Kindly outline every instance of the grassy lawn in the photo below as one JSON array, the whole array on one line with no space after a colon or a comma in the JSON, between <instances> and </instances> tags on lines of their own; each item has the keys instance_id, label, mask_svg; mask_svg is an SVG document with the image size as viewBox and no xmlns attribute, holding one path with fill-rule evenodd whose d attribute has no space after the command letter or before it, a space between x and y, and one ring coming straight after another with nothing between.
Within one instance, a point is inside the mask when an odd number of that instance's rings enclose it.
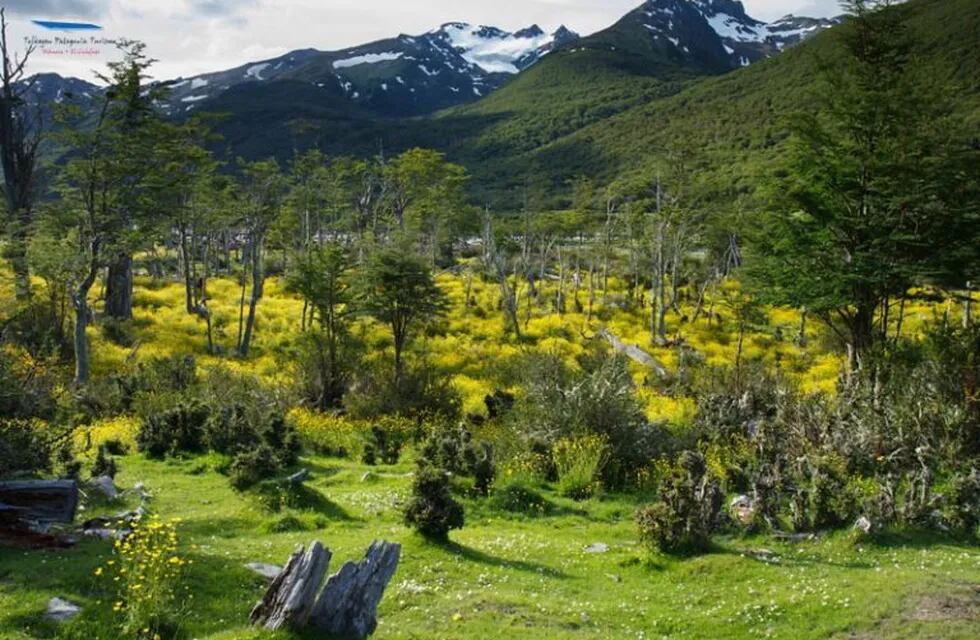
<instances>
[{"instance_id":1,"label":"grassy lawn","mask_svg":"<svg viewBox=\"0 0 980 640\"><path fill-rule=\"evenodd\" d=\"M160 463L129 455L122 459L118 484L125 488L142 481L153 494L152 507L164 518L179 517L182 554L193 561L185 575L189 592L181 618L187 638L241 638L272 637L249 629L246 617L265 585L242 564L253 561L282 564L295 546L318 538L334 551L333 571L345 560L359 557L373 538L383 538L403 543L403 559L381 606L378 638L473 638L496 637L559 638L976 638L980 630L980 549L937 538L887 536L873 543L856 543L846 532L797 544L765 538L720 538L713 553L699 558L675 559L651 556L637 543L632 518L636 498L613 496L580 504L560 498L545 487L541 491L550 505L546 515L528 517L493 508L487 500L467 501L466 528L453 533L451 546L428 543L402 525L399 505L406 497L413 464L408 459L396 466L371 468L345 460L315 457L303 460L313 473L306 508L271 510L256 495L235 493L210 457ZM112 556L110 543L90 539L69 550L34 552L0 550L0 638L94 637L85 625L112 615L113 582L93 573ZM84 605L84 616L64 628L43 620L44 603L54 595ZM80 517L123 508L118 504L85 510ZM609 546L606 553L586 553L587 545L601 542Z\"/></svg>"}]
</instances>

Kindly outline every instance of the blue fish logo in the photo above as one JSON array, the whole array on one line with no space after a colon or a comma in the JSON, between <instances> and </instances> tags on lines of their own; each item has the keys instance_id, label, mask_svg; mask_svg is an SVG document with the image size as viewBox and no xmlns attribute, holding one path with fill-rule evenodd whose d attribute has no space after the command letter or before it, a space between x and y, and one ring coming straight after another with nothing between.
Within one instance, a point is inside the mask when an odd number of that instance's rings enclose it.
<instances>
[{"instance_id":1,"label":"blue fish logo","mask_svg":"<svg viewBox=\"0 0 980 640\"><path fill-rule=\"evenodd\" d=\"M40 20L31 20L34 24L46 29L56 31L98 31L103 29L100 25L89 23Z\"/></svg>"}]
</instances>

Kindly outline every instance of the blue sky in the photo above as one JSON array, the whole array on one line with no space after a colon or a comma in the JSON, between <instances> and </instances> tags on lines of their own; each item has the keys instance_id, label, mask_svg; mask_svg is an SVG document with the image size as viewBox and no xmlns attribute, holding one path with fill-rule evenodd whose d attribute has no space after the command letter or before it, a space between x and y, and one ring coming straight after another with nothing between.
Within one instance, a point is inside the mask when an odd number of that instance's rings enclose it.
<instances>
[{"instance_id":1,"label":"blue sky","mask_svg":"<svg viewBox=\"0 0 980 640\"><path fill-rule=\"evenodd\" d=\"M169 78L219 70L275 56L296 48L338 49L403 33L421 33L449 21L463 21L516 29L536 23L549 30L563 24L585 35L603 28L642 2L639 0L137 0L4 0L13 41L21 45L25 36L42 35L29 19L82 19L103 24L105 37L138 39L146 42L151 55L160 61L154 68L155 77ZM789 13L824 17L840 13L837 0L744 0L749 15L767 21ZM30 72L50 71L92 79L92 69L101 69L111 56L111 47L103 47L100 54L84 57L35 54L30 64Z\"/></svg>"}]
</instances>

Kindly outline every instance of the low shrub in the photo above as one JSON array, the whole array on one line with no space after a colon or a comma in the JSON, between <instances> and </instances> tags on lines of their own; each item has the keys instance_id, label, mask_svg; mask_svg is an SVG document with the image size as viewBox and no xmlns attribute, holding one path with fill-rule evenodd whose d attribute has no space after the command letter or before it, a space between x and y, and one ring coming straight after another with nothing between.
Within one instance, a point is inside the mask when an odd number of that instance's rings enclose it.
<instances>
[{"instance_id":1,"label":"low shrub","mask_svg":"<svg viewBox=\"0 0 980 640\"><path fill-rule=\"evenodd\" d=\"M590 358L584 371L579 372L571 369L556 356L534 356L527 363L523 372L525 392L518 400L509 416L527 444L542 443L550 456L552 446L562 439L588 434L605 437L608 447L608 459L601 469L603 484L610 488L620 488L635 477L636 473L665 450L668 437L661 427L648 422L634 391L634 385L625 359L600 353Z\"/></svg>"},{"instance_id":2,"label":"low shrub","mask_svg":"<svg viewBox=\"0 0 980 640\"><path fill-rule=\"evenodd\" d=\"M53 418L58 408L59 382L54 363L40 357L36 357L26 350L8 345L0 345L0 416L7 418L36 419L49 420Z\"/></svg>"},{"instance_id":3,"label":"low shrub","mask_svg":"<svg viewBox=\"0 0 980 640\"><path fill-rule=\"evenodd\" d=\"M404 442L404 437L399 431L386 429L381 424L374 424L368 433L362 454L362 462L371 466L381 463L388 465L397 464Z\"/></svg>"},{"instance_id":4,"label":"low shrub","mask_svg":"<svg viewBox=\"0 0 980 640\"><path fill-rule=\"evenodd\" d=\"M116 459L109 454L106 446L99 446L96 456L91 468L91 475L93 478L107 476L114 479L118 470Z\"/></svg>"},{"instance_id":5,"label":"low shrub","mask_svg":"<svg viewBox=\"0 0 980 640\"><path fill-rule=\"evenodd\" d=\"M968 473L960 474L953 478L948 492L946 510L946 519L954 530L963 535L972 536L977 535L980 524L980 472L975 468Z\"/></svg>"},{"instance_id":6,"label":"low shrub","mask_svg":"<svg viewBox=\"0 0 980 640\"><path fill-rule=\"evenodd\" d=\"M504 511L532 516L544 515L550 511L550 503L536 490L522 480L512 480L494 489L491 498L491 504L494 508Z\"/></svg>"},{"instance_id":7,"label":"low shrub","mask_svg":"<svg viewBox=\"0 0 980 640\"><path fill-rule=\"evenodd\" d=\"M552 456L558 476L557 487L561 495L578 500L594 496L601 487L600 473L607 456L608 447L605 436L586 435L560 440L552 446Z\"/></svg>"},{"instance_id":8,"label":"low shrub","mask_svg":"<svg viewBox=\"0 0 980 640\"><path fill-rule=\"evenodd\" d=\"M473 458L468 464L472 476L474 480L474 491L478 494L484 496L488 496L496 477L496 468L493 455L493 447L488 443L480 443L479 447L473 447L468 450L472 452Z\"/></svg>"},{"instance_id":9,"label":"low shrub","mask_svg":"<svg viewBox=\"0 0 980 640\"><path fill-rule=\"evenodd\" d=\"M429 465L420 465L415 475L412 486L412 496L405 509L404 518L406 525L414 528L424 536L440 541L446 541L450 531L464 527L464 507L454 499L451 492L448 472Z\"/></svg>"},{"instance_id":10,"label":"low shrub","mask_svg":"<svg viewBox=\"0 0 980 640\"><path fill-rule=\"evenodd\" d=\"M199 453L204 451L205 427L210 417L209 409L198 401L183 401L169 409L142 419L136 439L138 450L150 457L160 458L182 452Z\"/></svg>"},{"instance_id":11,"label":"low shrub","mask_svg":"<svg viewBox=\"0 0 980 640\"><path fill-rule=\"evenodd\" d=\"M52 468L53 443L50 439L51 433L45 433L44 424L22 419L0 419L0 478L18 475L34 475L50 472Z\"/></svg>"},{"instance_id":12,"label":"low shrub","mask_svg":"<svg viewBox=\"0 0 980 640\"><path fill-rule=\"evenodd\" d=\"M717 482L708 475L704 458L700 453L688 451L683 453L661 482L659 502L641 509L635 514L641 540L656 550L667 553L697 553L706 551L710 546L710 537L719 524L723 502L723 495Z\"/></svg>"},{"instance_id":13,"label":"low shrub","mask_svg":"<svg viewBox=\"0 0 980 640\"><path fill-rule=\"evenodd\" d=\"M237 454L234 458L229 469L229 479L233 487L239 490L247 490L262 481L273 477L282 472L282 467L275 451L268 444L262 444L254 448Z\"/></svg>"},{"instance_id":14,"label":"low shrub","mask_svg":"<svg viewBox=\"0 0 980 640\"><path fill-rule=\"evenodd\" d=\"M356 419L375 420L385 416L396 416L412 420L419 424L429 419L439 418L449 422L458 421L462 411L462 400L450 377L440 374L436 368L423 363L418 366L406 368L397 376L387 367L371 369L357 379L344 399L344 404L350 416Z\"/></svg>"},{"instance_id":15,"label":"low shrub","mask_svg":"<svg viewBox=\"0 0 980 640\"><path fill-rule=\"evenodd\" d=\"M116 345L128 348L133 347L136 342L136 336L131 322L105 318L100 325L101 333L106 340Z\"/></svg>"},{"instance_id":16,"label":"low shrub","mask_svg":"<svg viewBox=\"0 0 980 640\"><path fill-rule=\"evenodd\" d=\"M493 447L488 443L478 443L474 441L471 432L465 427L448 428L444 426L437 426L431 430L430 435L418 452L419 462L445 470L455 475L473 477L473 491L479 495L487 496L496 475L496 469L493 456Z\"/></svg>"}]
</instances>

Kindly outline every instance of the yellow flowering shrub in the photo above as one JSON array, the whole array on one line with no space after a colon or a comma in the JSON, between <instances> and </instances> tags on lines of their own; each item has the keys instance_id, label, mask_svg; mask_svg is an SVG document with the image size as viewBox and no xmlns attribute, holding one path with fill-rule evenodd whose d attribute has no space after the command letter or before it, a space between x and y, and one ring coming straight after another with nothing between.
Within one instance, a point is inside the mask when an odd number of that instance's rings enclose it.
<instances>
[{"instance_id":1,"label":"yellow flowering shrub","mask_svg":"<svg viewBox=\"0 0 980 640\"><path fill-rule=\"evenodd\" d=\"M118 596L112 610L121 617L121 626L125 636L142 640L159 640L162 635L172 636L175 609L180 605L180 580L184 567L192 562L179 555L177 529L180 520L163 521L156 515L134 522L131 534L115 543L116 558L94 572L97 577L111 577L117 589Z\"/></svg>"},{"instance_id":2,"label":"yellow flowering shrub","mask_svg":"<svg viewBox=\"0 0 980 640\"><path fill-rule=\"evenodd\" d=\"M287 417L295 427L304 447L321 454L348 457L358 457L363 448L365 435L370 431L370 426L367 422L355 420L345 417L315 412L305 408L294 408L289 412Z\"/></svg>"},{"instance_id":3,"label":"yellow flowering shrub","mask_svg":"<svg viewBox=\"0 0 980 640\"><path fill-rule=\"evenodd\" d=\"M136 451L136 436L139 426L139 422L135 417L125 416L100 420L87 427L78 430L75 434L77 449L83 449L89 444L94 451L108 442L118 442L129 451Z\"/></svg>"},{"instance_id":4,"label":"yellow flowering shrub","mask_svg":"<svg viewBox=\"0 0 980 640\"><path fill-rule=\"evenodd\" d=\"M646 418L651 422L665 422L674 427L682 427L691 423L695 416L696 410L696 403L694 399L689 397L674 397L662 395L649 388L641 388L638 392L639 398L643 405Z\"/></svg>"},{"instance_id":5,"label":"yellow flowering shrub","mask_svg":"<svg viewBox=\"0 0 980 640\"><path fill-rule=\"evenodd\" d=\"M608 456L608 443L605 437L590 434L561 440L552 446L552 456L558 477L558 490L564 496L579 499L583 499L595 494L601 487L599 480L599 474Z\"/></svg>"}]
</instances>

